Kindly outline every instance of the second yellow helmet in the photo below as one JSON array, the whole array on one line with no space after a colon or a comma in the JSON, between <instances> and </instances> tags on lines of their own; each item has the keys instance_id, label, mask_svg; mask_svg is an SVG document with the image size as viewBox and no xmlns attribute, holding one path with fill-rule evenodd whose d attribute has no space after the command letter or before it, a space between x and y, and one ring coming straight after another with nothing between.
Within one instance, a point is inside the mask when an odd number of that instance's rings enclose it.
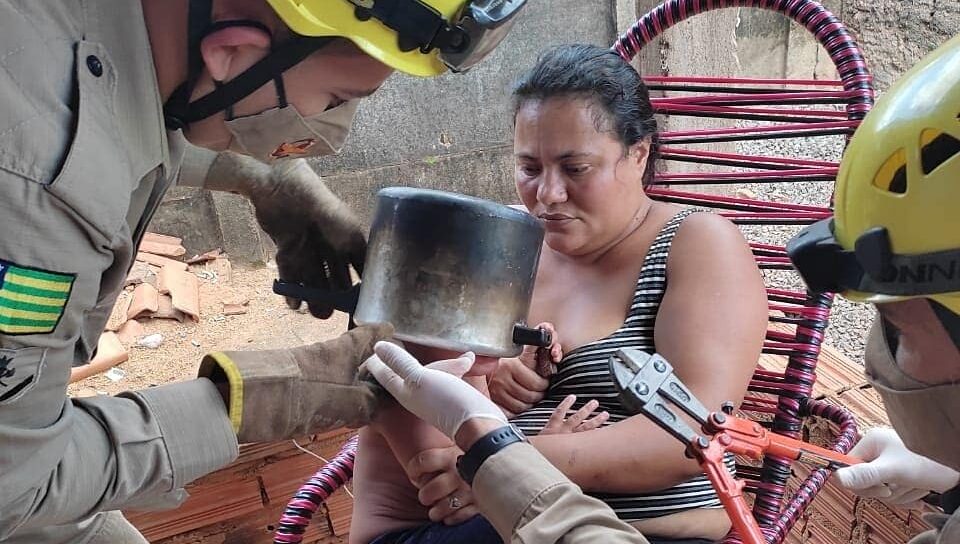
<instances>
[{"instance_id":1,"label":"second yellow helmet","mask_svg":"<svg viewBox=\"0 0 960 544\"><path fill-rule=\"evenodd\" d=\"M917 297L931 298L960 316L960 34L929 55L905 75L878 101L877 105L858 128L845 153L838 173L834 219L808 228L788 244L788 252L809 286L815 291L838 291L851 300L878 303Z\"/></svg>"}]
</instances>

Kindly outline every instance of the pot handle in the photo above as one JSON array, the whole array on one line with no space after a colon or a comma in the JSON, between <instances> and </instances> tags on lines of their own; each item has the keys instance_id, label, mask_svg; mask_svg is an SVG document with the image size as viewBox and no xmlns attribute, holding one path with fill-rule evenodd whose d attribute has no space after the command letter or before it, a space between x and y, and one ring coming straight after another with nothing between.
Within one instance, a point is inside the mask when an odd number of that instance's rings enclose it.
<instances>
[{"instance_id":1,"label":"pot handle","mask_svg":"<svg viewBox=\"0 0 960 544\"><path fill-rule=\"evenodd\" d=\"M520 324L516 324L513 329L512 338L514 343L520 345L527 345L540 347L544 348L549 347L552 342L552 336L550 332L542 328L530 328Z\"/></svg>"},{"instance_id":2,"label":"pot handle","mask_svg":"<svg viewBox=\"0 0 960 544\"><path fill-rule=\"evenodd\" d=\"M299 299L309 302L314 301L328 304L337 310L350 314L351 316L355 313L359 297L360 287L359 283L344 291L336 291L306 286L300 283L288 282L276 279L273 284L273 292L278 295Z\"/></svg>"}]
</instances>

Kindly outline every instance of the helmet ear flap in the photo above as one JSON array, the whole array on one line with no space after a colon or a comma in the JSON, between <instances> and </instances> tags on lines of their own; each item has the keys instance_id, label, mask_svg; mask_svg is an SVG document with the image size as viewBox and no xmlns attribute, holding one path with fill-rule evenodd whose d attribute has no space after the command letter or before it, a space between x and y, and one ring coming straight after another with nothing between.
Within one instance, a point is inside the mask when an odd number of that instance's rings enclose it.
<instances>
[{"instance_id":1,"label":"helmet ear flap","mask_svg":"<svg viewBox=\"0 0 960 544\"><path fill-rule=\"evenodd\" d=\"M848 275L846 271L850 266L850 254L841 247L833 235L833 219L824 219L805 228L787 243L786 250L791 261L810 291L817 293L836 292L842 291L843 278Z\"/></svg>"},{"instance_id":2,"label":"helmet ear flap","mask_svg":"<svg viewBox=\"0 0 960 544\"><path fill-rule=\"evenodd\" d=\"M856 240L854 251L858 261L865 272L870 276L881 282L890 281L895 278L896 272L891 266L893 256L889 234L886 228L880 227L872 227L865 232Z\"/></svg>"}]
</instances>

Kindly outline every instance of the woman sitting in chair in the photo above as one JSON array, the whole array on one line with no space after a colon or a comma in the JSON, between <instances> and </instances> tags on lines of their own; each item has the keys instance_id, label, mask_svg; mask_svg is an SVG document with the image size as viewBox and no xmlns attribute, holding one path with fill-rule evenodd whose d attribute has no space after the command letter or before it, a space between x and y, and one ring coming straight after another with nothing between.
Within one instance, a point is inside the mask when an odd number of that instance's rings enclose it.
<instances>
[{"instance_id":1,"label":"woman sitting in chair","mask_svg":"<svg viewBox=\"0 0 960 544\"><path fill-rule=\"evenodd\" d=\"M516 188L526 209L545 222L546 231L529 321L554 323L565 355L548 381L518 360L504 360L490 384L492 397L507 411L517 415L514 421L549 460L581 487L608 502L621 518L631 522L652 540L719 540L731 526L713 489L695 462L684 458L682 445L642 415L630 416L619 403L607 366L608 356L629 346L659 353L672 363L678 375L707 406L717 409L724 400L740 401L758 360L767 324L767 306L762 278L740 230L721 217L651 200L643 191L653 178L656 155L656 124L647 91L638 73L617 54L596 46L569 45L546 52L515 86L515 124ZM584 400L596 398L611 417L602 428L577 433L536 436L558 404L572 392Z\"/></svg>"},{"instance_id":2,"label":"woman sitting in chair","mask_svg":"<svg viewBox=\"0 0 960 544\"><path fill-rule=\"evenodd\" d=\"M539 376L530 359L504 359L489 384L492 397L507 411L517 415L514 421L547 458L584 490L603 499L624 519L633 523L653 542L710 542L722 538L731 526L714 491L696 463L685 458L681 444L642 415L630 416L618 402L606 359L620 348L633 347L662 354L698 398L713 409L726 400L741 401L759 356L767 321L767 305L761 275L738 228L721 217L650 200L643 189L652 180L656 155L656 124L647 91L635 69L613 52L596 46L572 45L549 50L520 80L514 91L516 188L526 209L545 223L546 233L528 322L553 322L564 354L549 380ZM462 491L450 499L457 451L449 449L424 451L414 458L430 461L407 467L407 475L421 490L420 499L432 507L433 519L459 520L451 509L468 507ZM610 416L601 428L544 435L540 430L570 393L585 401L595 398ZM464 538L463 526L453 529L458 537L442 540L442 530L430 531L429 542L498 542L481 518L472 518L468 525L478 538ZM381 542L419 543L414 531Z\"/></svg>"},{"instance_id":3,"label":"woman sitting in chair","mask_svg":"<svg viewBox=\"0 0 960 544\"><path fill-rule=\"evenodd\" d=\"M514 88L516 188L527 211L545 221L546 233L531 308L530 321L548 321L556 325L565 355L548 381L517 361L504 361L490 385L494 401L516 416L514 421L546 457L584 490L599 497L651 539L721 539L731 526L711 485L696 463L683 457L683 445L642 415L629 415L620 404L606 363L610 355L627 346L661 354L674 366L677 374L707 406L716 410L724 400L741 401L759 357L767 322L767 304L762 278L745 240L734 225L722 217L651 200L643 190L652 181L657 153L657 127L647 89L632 66L610 50L585 45L569 45L547 52ZM597 399L611 417L600 429L575 434L536 436L553 410L571 392L583 399Z\"/></svg>"}]
</instances>

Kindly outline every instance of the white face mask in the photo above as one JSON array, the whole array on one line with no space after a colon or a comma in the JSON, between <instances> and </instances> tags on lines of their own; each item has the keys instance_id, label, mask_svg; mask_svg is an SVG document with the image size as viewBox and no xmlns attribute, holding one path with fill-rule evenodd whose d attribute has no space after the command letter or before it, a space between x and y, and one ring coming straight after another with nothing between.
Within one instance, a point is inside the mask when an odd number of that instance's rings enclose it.
<instances>
[{"instance_id":1,"label":"white face mask","mask_svg":"<svg viewBox=\"0 0 960 544\"><path fill-rule=\"evenodd\" d=\"M257 114L238 118L228 119L225 124L232 137L228 150L251 156L265 163L270 163L278 159L330 155L341 152L361 99L353 99L304 119L293 105L273 108Z\"/></svg>"}]
</instances>

